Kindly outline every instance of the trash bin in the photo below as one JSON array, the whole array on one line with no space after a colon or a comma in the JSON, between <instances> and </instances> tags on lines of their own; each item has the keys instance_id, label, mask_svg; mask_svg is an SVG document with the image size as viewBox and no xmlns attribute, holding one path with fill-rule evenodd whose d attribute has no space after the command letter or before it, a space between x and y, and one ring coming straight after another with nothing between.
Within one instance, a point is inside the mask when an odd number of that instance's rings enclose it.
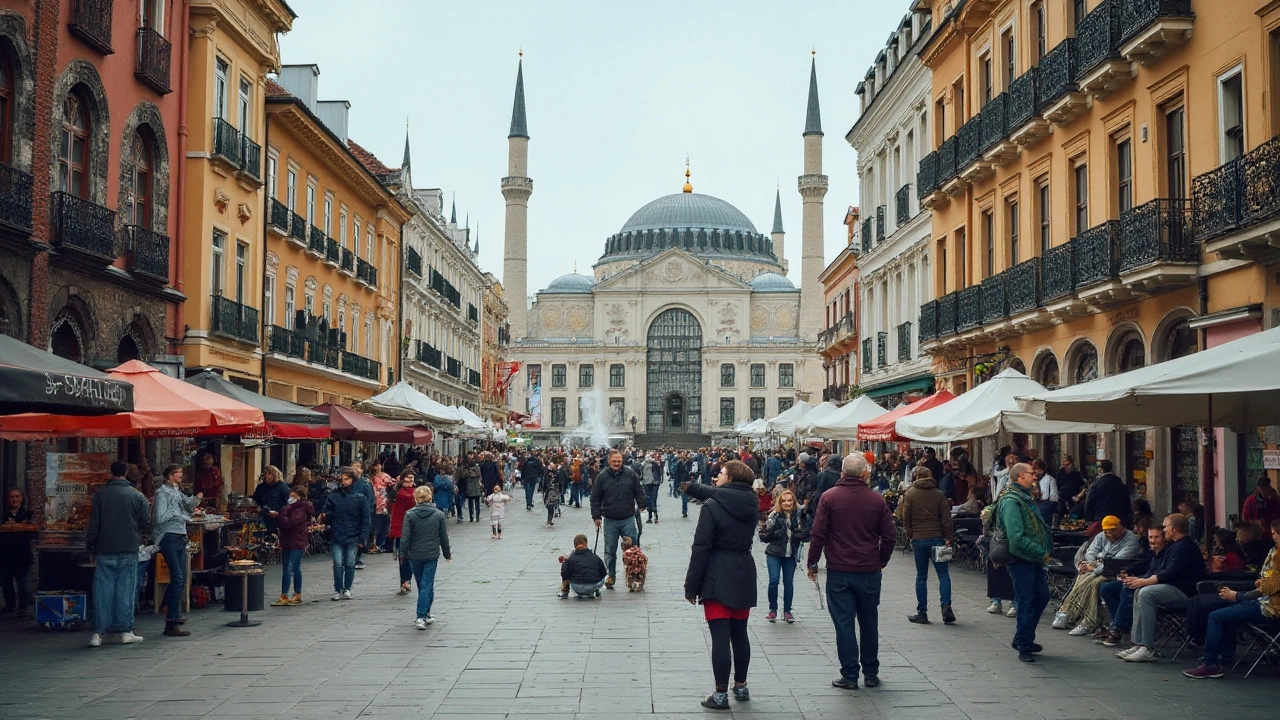
<instances>
[{"instance_id":1,"label":"trash bin","mask_svg":"<svg viewBox=\"0 0 1280 720\"><path fill-rule=\"evenodd\" d=\"M231 571L223 574L224 580L225 598L224 611L243 612L262 611L264 607L265 577L262 571L243 572ZM242 583L247 581L248 585L246 596L242 587ZM242 607L242 599L247 600L247 607Z\"/></svg>"}]
</instances>

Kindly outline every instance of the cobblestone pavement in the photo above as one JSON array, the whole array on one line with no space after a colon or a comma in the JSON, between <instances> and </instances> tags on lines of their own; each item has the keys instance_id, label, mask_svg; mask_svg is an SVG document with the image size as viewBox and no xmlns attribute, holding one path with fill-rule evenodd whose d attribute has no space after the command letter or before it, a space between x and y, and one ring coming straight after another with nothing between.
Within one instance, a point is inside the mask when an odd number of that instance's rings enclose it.
<instances>
[{"instance_id":1,"label":"cobblestone pavement","mask_svg":"<svg viewBox=\"0 0 1280 720\"><path fill-rule=\"evenodd\" d=\"M358 573L351 602L330 602L331 569L327 557L304 561L305 605L254 613L264 624L247 630L224 627L234 615L209 608L191 613L189 638L164 638L158 615L139 618L140 645L87 648L88 633L51 633L14 618L0 622L0 718L384 718L512 718L546 714L566 718L689 717L715 713L698 707L711 685L708 638L699 610L682 601L682 587L697 506L682 520L676 499L662 498L662 523L643 526L643 545L650 558L648 585L642 595L610 590L598 601L558 600L554 594L559 574L555 556L569 551L574 533L594 534L587 509L566 508L553 529L541 525L546 513L522 511L519 497L512 503L505 540L490 540L488 522L450 524L455 559L438 571L434 625L424 632L413 629L415 595L400 596L393 556L375 554ZM814 586L797 573L796 625L763 622L766 572L759 552L761 607L751 617L751 703L734 704L733 716L769 718L1147 718L1190 717L1275 718L1278 673L1265 665L1249 680L1191 681L1179 675L1191 659L1142 665L1124 664L1102 646L1049 629L1047 613L1039 638L1046 648L1039 664L1023 665L1009 648L1014 621L985 613L982 577L956 567L953 573L958 624L910 625L904 617L915 609L910 557L896 553L888 569L881 611L881 688L844 691L829 686L837 672L829 617L819 610ZM268 568L268 601L278 584L279 565Z\"/></svg>"}]
</instances>

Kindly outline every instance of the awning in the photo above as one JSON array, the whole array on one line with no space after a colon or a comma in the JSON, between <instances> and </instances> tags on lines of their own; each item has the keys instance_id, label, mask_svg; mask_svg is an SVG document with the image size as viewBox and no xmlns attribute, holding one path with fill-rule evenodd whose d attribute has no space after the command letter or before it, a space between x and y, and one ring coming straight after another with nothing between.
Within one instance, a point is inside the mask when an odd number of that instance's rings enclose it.
<instances>
[{"instance_id":1,"label":"awning","mask_svg":"<svg viewBox=\"0 0 1280 720\"><path fill-rule=\"evenodd\" d=\"M416 444L416 432L411 428L400 426L343 406L326 403L312 409L328 415L330 424L330 437L337 439L385 443Z\"/></svg>"},{"instance_id":2,"label":"awning","mask_svg":"<svg viewBox=\"0 0 1280 720\"><path fill-rule=\"evenodd\" d=\"M0 415L37 412L70 415L94 415L132 411L134 407L133 388L128 382L110 377L105 373L44 351L13 338L0 335Z\"/></svg>"},{"instance_id":3,"label":"awning","mask_svg":"<svg viewBox=\"0 0 1280 720\"><path fill-rule=\"evenodd\" d=\"M954 395L948 391L943 390L915 402L895 409L870 421L858 425L857 439L864 441L905 442L910 439L900 436L896 431L896 421L903 417L935 407L954 399Z\"/></svg>"},{"instance_id":4,"label":"awning","mask_svg":"<svg viewBox=\"0 0 1280 720\"><path fill-rule=\"evenodd\" d=\"M266 422L266 433L275 440L319 440L329 438L329 416L283 400L271 398L249 390L227 380L218 374L207 370L185 380L190 384L260 409Z\"/></svg>"},{"instance_id":5,"label":"awning","mask_svg":"<svg viewBox=\"0 0 1280 720\"><path fill-rule=\"evenodd\" d=\"M865 395L860 395L853 400L838 408L836 412L825 418L812 419L812 412L802 424L801 430L806 433L834 440L852 439L856 437L859 423L867 422L884 414L887 410Z\"/></svg>"},{"instance_id":6,"label":"awning","mask_svg":"<svg viewBox=\"0 0 1280 720\"><path fill-rule=\"evenodd\" d=\"M934 386L934 377L931 373L919 376L863 389L863 394L872 398L878 398L896 394L918 390L926 390Z\"/></svg>"},{"instance_id":7,"label":"awning","mask_svg":"<svg viewBox=\"0 0 1280 720\"><path fill-rule=\"evenodd\" d=\"M790 408L771 419L767 421L765 428L767 433L772 434L790 435L795 432L796 428L813 408L806 401L799 401Z\"/></svg>"},{"instance_id":8,"label":"awning","mask_svg":"<svg viewBox=\"0 0 1280 720\"><path fill-rule=\"evenodd\" d=\"M381 417L391 419L424 421L446 429L464 420L455 409L436 402L403 380L381 393L358 404L361 409Z\"/></svg>"}]
</instances>

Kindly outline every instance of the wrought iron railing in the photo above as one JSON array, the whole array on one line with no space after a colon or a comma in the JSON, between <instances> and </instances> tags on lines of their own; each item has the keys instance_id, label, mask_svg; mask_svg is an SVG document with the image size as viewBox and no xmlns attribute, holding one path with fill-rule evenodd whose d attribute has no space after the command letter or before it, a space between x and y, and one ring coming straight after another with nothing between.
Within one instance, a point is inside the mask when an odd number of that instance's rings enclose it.
<instances>
[{"instance_id":1,"label":"wrought iron railing","mask_svg":"<svg viewBox=\"0 0 1280 720\"><path fill-rule=\"evenodd\" d=\"M1011 83L1007 91L1008 97L1006 108L1006 124L1009 132L1013 133L1032 119L1037 113L1040 106L1038 98L1039 67L1031 67Z\"/></svg>"},{"instance_id":2,"label":"wrought iron railing","mask_svg":"<svg viewBox=\"0 0 1280 720\"><path fill-rule=\"evenodd\" d=\"M307 244L307 227L305 219L299 214L295 212L291 212L291 223L289 227L289 236L304 244Z\"/></svg>"},{"instance_id":3,"label":"wrought iron railing","mask_svg":"<svg viewBox=\"0 0 1280 720\"><path fill-rule=\"evenodd\" d=\"M869 217L863 220L861 227L861 252L865 253L870 251L874 245L873 218Z\"/></svg>"},{"instance_id":4,"label":"wrought iron railing","mask_svg":"<svg viewBox=\"0 0 1280 720\"><path fill-rule=\"evenodd\" d=\"M273 325L268 328L268 347L269 351L283 354L300 359L306 358L306 340L305 335L280 326Z\"/></svg>"},{"instance_id":5,"label":"wrought iron railing","mask_svg":"<svg viewBox=\"0 0 1280 720\"><path fill-rule=\"evenodd\" d=\"M258 323L259 315L258 310L220 295L213 295L210 331L253 343L258 343Z\"/></svg>"},{"instance_id":6,"label":"wrought iron railing","mask_svg":"<svg viewBox=\"0 0 1280 720\"><path fill-rule=\"evenodd\" d=\"M285 204L274 198L270 199L270 209L269 224L283 233L288 234L290 226L291 213Z\"/></svg>"},{"instance_id":7,"label":"wrought iron railing","mask_svg":"<svg viewBox=\"0 0 1280 720\"><path fill-rule=\"evenodd\" d=\"M861 344L862 364L862 371L865 373L870 373L873 367L872 362L872 338L868 337L863 339Z\"/></svg>"},{"instance_id":8,"label":"wrought iron railing","mask_svg":"<svg viewBox=\"0 0 1280 720\"><path fill-rule=\"evenodd\" d=\"M33 178L28 174L4 164L0 163L0 224L9 229L24 234L29 234L32 230Z\"/></svg>"},{"instance_id":9,"label":"wrought iron railing","mask_svg":"<svg viewBox=\"0 0 1280 720\"><path fill-rule=\"evenodd\" d=\"M105 56L114 52L111 46L113 7L113 0L75 0L72 5L71 16L68 25L69 30Z\"/></svg>"},{"instance_id":10,"label":"wrought iron railing","mask_svg":"<svg viewBox=\"0 0 1280 720\"><path fill-rule=\"evenodd\" d=\"M341 270L354 273L354 254L350 249L342 248L341 250L340 267Z\"/></svg>"},{"instance_id":11,"label":"wrought iron railing","mask_svg":"<svg viewBox=\"0 0 1280 720\"><path fill-rule=\"evenodd\" d=\"M1191 18L1195 16L1191 9L1191 0L1120 0L1119 15L1122 41L1127 41L1137 35L1160 17L1170 17Z\"/></svg>"},{"instance_id":12,"label":"wrought iron railing","mask_svg":"<svg viewBox=\"0 0 1280 720\"><path fill-rule=\"evenodd\" d=\"M1119 57L1120 39L1121 33L1118 4L1113 0L1104 0L1081 20L1076 31L1077 60L1075 78L1080 79L1107 59Z\"/></svg>"},{"instance_id":13,"label":"wrought iron railing","mask_svg":"<svg viewBox=\"0 0 1280 720\"><path fill-rule=\"evenodd\" d=\"M422 275L422 259L419 253L413 247L408 247L406 254L406 266L409 272L420 278Z\"/></svg>"},{"instance_id":14,"label":"wrought iron railing","mask_svg":"<svg viewBox=\"0 0 1280 720\"><path fill-rule=\"evenodd\" d=\"M325 244L326 238L323 232L318 228L314 226L310 226L308 232L308 251L320 256L325 255Z\"/></svg>"},{"instance_id":15,"label":"wrought iron railing","mask_svg":"<svg viewBox=\"0 0 1280 720\"><path fill-rule=\"evenodd\" d=\"M882 205L876 207L875 220L875 234L876 244L880 244L885 240L886 234L886 206Z\"/></svg>"},{"instance_id":16,"label":"wrought iron railing","mask_svg":"<svg viewBox=\"0 0 1280 720\"><path fill-rule=\"evenodd\" d=\"M242 137L242 144L241 167L243 174L248 176L255 180L261 180L261 146L247 137Z\"/></svg>"},{"instance_id":17,"label":"wrought iron railing","mask_svg":"<svg viewBox=\"0 0 1280 720\"><path fill-rule=\"evenodd\" d=\"M1076 248L1075 239L1050 249L1041 256L1041 278L1042 298L1045 303L1073 294L1076 286L1076 265L1075 260Z\"/></svg>"},{"instance_id":18,"label":"wrought iron railing","mask_svg":"<svg viewBox=\"0 0 1280 720\"><path fill-rule=\"evenodd\" d=\"M957 309L957 315L956 328L957 332L965 331L979 326L982 321L982 288L979 284L962 289L958 292L956 301Z\"/></svg>"},{"instance_id":19,"label":"wrought iron railing","mask_svg":"<svg viewBox=\"0 0 1280 720\"><path fill-rule=\"evenodd\" d=\"M115 240L115 211L59 190L51 194L53 242L59 249L73 250L109 262L117 256Z\"/></svg>"},{"instance_id":20,"label":"wrought iron railing","mask_svg":"<svg viewBox=\"0 0 1280 720\"><path fill-rule=\"evenodd\" d=\"M876 363L877 367L885 367L888 363L888 352L887 348L888 340L888 333L882 331L877 333L876 340Z\"/></svg>"},{"instance_id":21,"label":"wrought iron railing","mask_svg":"<svg viewBox=\"0 0 1280 720\"><path fill-rule=\"evenodd\" d=\"M920 315L918 333L918 338L921 343L938 337L938 305L937 301L930 301L923 304L920 309Z\"/></svg>"},{"instance_id":22,"label":"wrought iron railing","mask_svg":"<svg viewBox=\"0 0 1280 720\"><path fill-rule=\"evenodd\" d=\"M1040 258L1033 257L1014 266L1008 270L1008 294L1009 314L1014 315L1032 310L1040 306L1042 302L1040 286Z\"/></svg>"},{"instance_id":23,"label":"wrought iron railing","mask_svg":"<svg viewBox=\"0 0 1280 720\"><path fill-rule=\"evenodd\" d=\"M325 341L309 341L307 345L307 352L306 359L311 362L319 364L332 368L338 368L341 349L338 345L329 343Z\"/></svg>"},{"instance_id":24,"label":"wrought iron railing","mask_svg":"<svg viewBox=\"0 0 1280 720\"><path fill-rule=\"evenodd\" d=\"M910 184L904 184L895 194L896 225L901 226L909 222L912 216L911 207L911 188Z\"/></svg>"},{"instance_id":25,"label":"wrought iron railing","mask_svg":"<svg viewBox=\"0 0 1280 720\"><path fill-rule=\"evenodd\" d=\"M937 165L937 152L930 152L919 161L917 173L917 194L919 198L923 198L938 188Z\"/></svg>"},{"instance_id":26,"label":"wrought iron railing","mask_svg":"<svg viewBox=\"0 0 1280 720\"><path fill-rule=\"evenodd\" d=\"M937 326L937 337L944 337L955 334L957 330L957 293L953 292L938 299Z\"/></svg>"},{"instance_id":27,"label":"wrought iron railing","mask_svg":"<svg viewBox=\"0 0 1280 720\"><path fill-rule=\"evenodd\" d=\"M1076 288L1081 289L1114 278L1118 272L1119 246L1117 221L1108 221L1081 232L1076 239Z\"/></svg>"},{"instance_id":28,"label":"wrought iron railing","mask_svg":"<svg viewBox=\"0 0 1280 720\"><path fill-rule=\"evenodd\" d=\"M945 183L955 177L957 170L957 138L953 135L942 142L937 151L937 163L938 171L937 176L939 184Z\"/></svg>"},{"instance_id":29,"label":"wrought iron railing","mask_svg":"<svg viewBox=\"0 0 1280 720\"><path fill-rule=\"evenodd\" d=\"M897 362L909 362L912 358L912 344L911 331L912 323L908 321L901 324L896 327L897 335Z\"/></svg>"},{"instance_id":30,"label":"wrought iron railing","mask_svg":"<svg viewBox=\"0 0 1280 720\"><path fill-rule=\"evenodd\" d=\"M129 260L129 269L133 274L165 284L169 279L169 258L170 240L167 236L137 225L125 225L124 230Z\"/></svg>"},{"instance_id":31,"label":"wrought iron railing","mask_svg":"<svg viewBox=\"0 0 1280 720\"><path fill-rule=\"evenodd\" d=\"M966 168L978 159L982 146L982 137L981 114L972 117L960 127L956 135L958 143L957 152L957 171Z\"/></svg>"},{"instance_id":32,"label":"wrought iron railing","mask_svg":"<svg viewBox=\"0 0 1280 720\"><path fill-rule=\"evenodd\" d=\"M1076 72L1076 39L1069 37L1063 39L1055 48L1047 53L1039 65L1039 104L1038 111L1042 111L1076 88L1075 82Z\"/></svg>"},{"instance_id":33,"label":"wrought iron railing","mask_svg":"<svg viewBox=\"0 0 1280 720\"><path fill-rule=\"evenodd\" d=\"M367 379L377 381L381 375L381 364L377 361L343 350L340 354L341 360L341 370L346 373Z\"/></svg>"},{"instance_id":34,"label":"wrought iron railing","mask_svg":"<svg viewBox=\"0 0 1280 720\"><path fill-rule=\"evenodd\" d=\"M356 263L356 275L358 279L372 286L376 286L377 282L377 271L371 264L362 259L357 258Z\"/></svg>"},{"instance_id":35,"label":"wrought iron railing","mask_svg":"<svg viewBox=\"0 0 1280 720\"><path fill-rule=\"evenodd\" d=\"M340 261L341 249L337 241L330 237L325 237L325 261L332 264L334 267L338 266Z\"/></svg>"},{"instance_id":36,"label":"wrought iron railing","mask_svg":"<svg viewBox=\"0 0 1280 720\"><path fill-rule=\"evenodd\" d=\"M137 55L135 69L135 76L162 95L171 92L170 71L172 50L171 43L162 35L151 27L140 27L137 32Z\"/></svg>"},{"instance_id":37,"label":"wrought iron railing","mask_svg":"<svg viewBox=\"0 0 1280 720\"><path fill-rule=\"evenodd\" d=\"M446 374L459 379L461 378L462 363L456 358L446 356L445 369Z\"/></svg>"},{"instance_id":38,"label":"wrought iron railing","mask_svg":"<svg viewBox=\"0 0 1280 720\"><path fill-rule=\"evenodd\" d=\"M983 280L981 284L981 320L984 325L1001 321L1009 316L1008 291L1008 271L1004 271Z\"/></svg>"},{"instance_id":39,"label":"wrought iron railing","mask_svg":"<svg viewBox=\"0 0 1280 720\"><path fill-rule=\"evenodd\" d=\"M1275 137L1242 156L1241 166L1240 221L1246 223L1256 222L1272 217L1280 208L1280 137Z\"/></svg>"},{"instance_id":40,"label":"wrought iron railing","mask_svg":"<svg viewBox=\"0 0 1280 720\"><path fill-rule=\"evenodd\" d=\"M828 386L823 389L823 397L824 401L835 402L843 402L849 399L850 390L850 386L846 384Z\"/></svg>"},{"instance_id":41,"label":"wrought iron railing","mask_svg":"<svg viewBox=\"0 0 1280 720\"><path fill-rule=\"evenodd\" d=\"M242 155L244 147L242 135L236 127L221 117L214 117L213 122L213 155L219 157L238 168L242 161Z\"/></svg>"},{"instance_id":42,"label":"wrought iron railing","mask_svg":"<svg viewBox=\"0 0 1280 720\"><path fill-rule=\"evenodd\" d=\"M1191 202L1185 199L1156 199L1122 213L1119 222L1120 244L1119 272L1127 272L1158 262L1195 262L1199 260L1199 247L1194 238L1191 223L1192 219Z\"/></svg>"},{"instance_id":43,"label":"wrought iron railing","mask_svg":"<svg viewBox=\"0 0 1280 720\"><path fill-rule=\"evenodd\" d=\"M1241 157L1192 179L1192 189L1196 237L1202 241L1235 228L1241 222L1241 199L1243 195L1241 165Z\"/></svg>"},{"instance_id":44,"label":"wrought iron railing","mask_svg":"<svg viewBox=\"0 0 1280 720\"><path fill-rule=\"evenodd\" d=\"M981 111L981 152L985 153L1008 136L1009 130L1007 119L1008 93L1001 93L986 104Z\"/></svg>"}]
</instances>

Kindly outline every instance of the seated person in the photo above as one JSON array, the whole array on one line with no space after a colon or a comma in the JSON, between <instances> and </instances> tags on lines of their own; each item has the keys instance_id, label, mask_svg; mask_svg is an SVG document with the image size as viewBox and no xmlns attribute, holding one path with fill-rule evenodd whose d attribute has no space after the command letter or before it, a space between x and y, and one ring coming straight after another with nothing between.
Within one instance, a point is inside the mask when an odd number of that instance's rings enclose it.
<instances>
[{"instance_id":1,"label":"seated person","mask_svg":"<svg viewBox=\"0 0 1280 720\"><path fill-rule=\"evenodd\" d=\"M1205 564L1199 548L1189 534L1189 522L1186 516L1174 512L1164 519L1162 532L1149 530L1149 539L1156 554L1144 575L1139 577L1124 573L1119 578L1120 585L1105 583L1099 591L1113 616L1112 630L1102 644L1112 646L1119 643L1124 632L1132 628L1132 647L1117 653L1117 657L1129 662L1155 662L1154 648L1157 608L1186 600L1195 593L1195 584L1205 576Z\"/></svg>"},{"instance_id":2,"label":"seated person","mask_svg":"<svg viewBox=\"0 0 1280 720\"><path fill-rule=\"evenodd\" d=\"M976 517L982 513L984 505L978 496L980 491L974 487L969 490L967 501L962 504L951 507L953 516Z\"/></svg>"},{"instance_id":3,"label":"seated person","mask_svg":"<svg viewBox=\"0 0 1280 720\"><path fill-rule=\"evenodd\" d=\"M1108 579L1104 574L1104 559L1136 559L1141 551L1137 536L1125 528L1117 516L1109 515L1101 520L1102 530L1088 545L1083 558L1077 567L1079 574L1054 618L1053 627L1057 629L1065 629L1076 623L1070 634L1076 636L1089 634L1102 626L1099 601L1099 587Z\"/></svg>"},{"instance_id":4,"label":"seated person","mask_svg":"<svg viewBox=\"0 0 1280 720\"><path fill-rule=\"evenodd\" d=\"M588 537L584 534L577 534L574 539L574 552L567 556L560 556L562 580L558 597L567 599L570 589L580 597L599 597L607 575L607 569L603 561L588 546Z\"/></svg>"},{"instance_id":5,"label":"seated person","mask_svg":"<svg viewBox=\"0 0 1280 720\"><path fill-rule=\"evenodd\" d=\"M1241 548L1245 557L1246 566L1255 567L1260 567L1272 546L1266 533L1258 520L1243 520L1237 522L1235 526L1237 541Z\"/></svg>"},{"instance_id":6,"label":"seated person","mask_svg":"<svg viewBox=\"0 0 1280 720\"><path fill-rule=\"evenodd\" d=\"M1184 671L1185 676L1195 679L1218 678L1223 677L1223 667L1230 663L1235 650L1237 625L1269 619L1274 620L1280 619L1280 570L1277 566L1277 551L1280 547L1280 520L1272 522L1270 528L1273 546L1264 560L1254 590L1249 592L1239 592L1225 588L1220 591L1220 597L1231 604L1210 614L1203 652L1198 668Z\"/></svg>"},{"instance_id":7,"label":"seated person","mask_svg":"<svg viewBox=\"0 0 1280 720\"><path fill-rule=\"evenodd\" d=\"M1213 532L1213 548L1210 554L1210 572L1243 572L1246 566L1244 554L1236 540L1235 534L1224 528L1219 528Z\"/></svg>"}]
</instances>

